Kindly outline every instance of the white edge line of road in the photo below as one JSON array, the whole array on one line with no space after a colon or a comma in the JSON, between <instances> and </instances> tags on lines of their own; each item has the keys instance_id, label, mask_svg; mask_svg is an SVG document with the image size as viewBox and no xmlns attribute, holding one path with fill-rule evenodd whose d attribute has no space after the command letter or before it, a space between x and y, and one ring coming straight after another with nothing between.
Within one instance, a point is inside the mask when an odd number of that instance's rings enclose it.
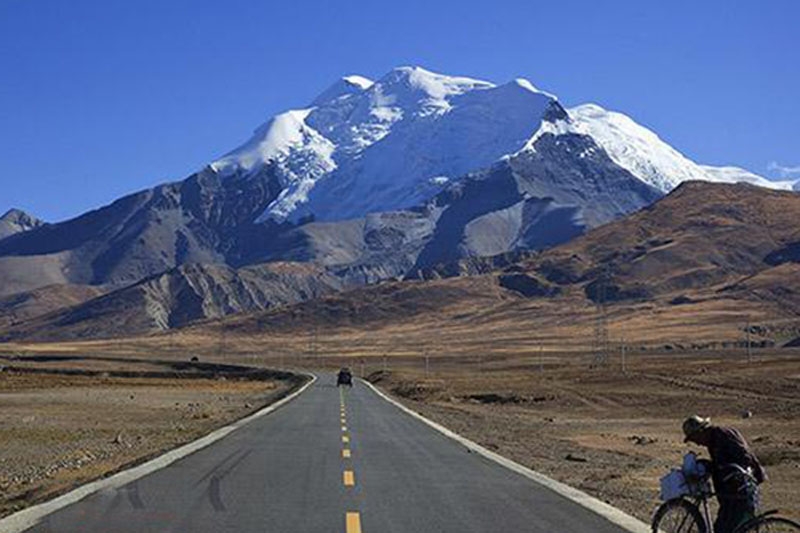
<instances>
[{"instance_id":1,"label":"white edge line of road","mask_svg":"<svg viewBox=\"0 0 800 533\"><path fill-rule=\"evenodd\" d=\"M300 395L318 379L313 374L301 374L312 378L306 384L294 392L254 413L216 430L203 437L174 449L144 463L126 470L121 471L109 477L92 481L54 499L30 507L8 516L0 520L0 530L4 533L20 533L38 524L41 519L50 514L75 503L97 492L104 490L116 489L166 467L175 462L218 441L241 427L278 409Z\"/></svg>"},{"instance_id":2,"label":"white edge line of road","mask_svg":"<svg viewBox=\"0 0 800 533\"><path fill-rule=\"evenodd\" d=\"M472 451L553 491L558 494L590 510L616 525L632 533L652 533L650 526L626 513L606 503L579 490L526 467L487 449L480 445L454 432L414 411L386 394L371 383L362 379L365 384L380 397L403 411Z\"/></svg>"}]
</instances>

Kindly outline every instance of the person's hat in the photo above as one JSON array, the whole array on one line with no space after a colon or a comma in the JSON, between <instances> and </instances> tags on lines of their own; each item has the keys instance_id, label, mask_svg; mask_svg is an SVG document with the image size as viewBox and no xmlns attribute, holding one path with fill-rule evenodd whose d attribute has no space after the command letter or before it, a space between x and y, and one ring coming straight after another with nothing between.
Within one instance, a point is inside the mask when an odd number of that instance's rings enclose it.
<instances>
[{"instance_id":1,"label":"person's hat","mask_svg":"<svg viewBox=\"0 0 800 533\"><path fill-rule=\"evenodd\" d=\"M689 439L696 434L711 425L711 418L704 418L697 415L693 415L685 420L682 427L685 437L684 442L688 442Z\"/></svg>"}]
</instances>

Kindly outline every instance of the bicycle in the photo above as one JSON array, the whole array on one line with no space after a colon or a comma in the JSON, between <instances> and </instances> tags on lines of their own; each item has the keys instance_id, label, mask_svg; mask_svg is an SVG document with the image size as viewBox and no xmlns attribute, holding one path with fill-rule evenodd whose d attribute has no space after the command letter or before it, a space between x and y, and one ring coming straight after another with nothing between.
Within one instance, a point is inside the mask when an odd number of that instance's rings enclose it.
<instances>
[{"instance_id":1,"label":"bicycle","mask_svg":"<svg viewBox=\"0 0 800 533\"><path fill-rule=\"evenodd\" d=\"M685 489L684 493L669 499L659 506L655 513L651 524L653 533L713 533L712 519L708 501L716 495L711 488L710 473L697 478L685 477ZM757 508L756 513L751 517L738 525L731 533L800 533L800 524L790 519L778 515L778 510L771 510L759 513ZM757 490L755 481L749 473L743 471L745 476L750 476L748 482Z\"/></svg>"}]
</instances>

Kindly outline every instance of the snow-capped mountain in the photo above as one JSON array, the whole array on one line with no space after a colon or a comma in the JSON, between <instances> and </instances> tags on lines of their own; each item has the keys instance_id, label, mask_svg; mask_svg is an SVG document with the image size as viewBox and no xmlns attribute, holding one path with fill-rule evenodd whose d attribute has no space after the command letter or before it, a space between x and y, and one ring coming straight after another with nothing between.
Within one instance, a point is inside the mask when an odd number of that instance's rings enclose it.
<instances>
[{"instance_id":1,"label":"snow-capped mountain","mask_svg":"<svg viewBox=\"0 0 800 533\"><path fill-rule=\"evenodd\" d=\"M237 171L249 172L260 166L272 164L277 170L285 190L267 209L262 218L296 220L310 213L318 220L341 220L416 205L436 194L450 181L490 165L505 155L517 152L539 128L543 117L556 98L538 90L527 80L519 79L500 86L485 81L436 74L418 67L400 67L373 83L363 77L351 76L340 80L315 99L311 107L280 114L259 128L248 142L210 166L224 175Z\"/></svg>"},{"instance_id":2,"label":"snow-capped mountain","mask_svg":"<svg viewBox=\"0 0 800 533\"><path fill-rule=\"evenodd\" d=\"M318 274L307 264L334 277L338 288L409 276L474 257L549 248L651 204L685 180L744 182L776 188L790 189L789 182L771 182L739 168L699 166L628 117L589 104L565 110L554 96L539 90L522 78L503 84L433 73L417 67L398 67L374 82L361 76L346 76L324 91L306 107L279 114L259 127L245 144L183 180L140 191L68 221L42 225L13 212L0 219L0 296L35 290L47 285L100 286L105 292L139 285L151 301L170 302L158 315L158 324L182 324L216 310L223 313L314 296L305 281ZM195 264L220 266L210 283L207 276L185 276L175 268ZM275 290L275 274L265 263L286 265L280 283L294 286L288 293ZM264 273L253 283L237 283L239 270L251 266ZM164 291L154 295L149 292L156 284ZM13 235L3 238L3 222Z\"/></svg>"},{"instance_id":3,"label":"snow-capped mountain","mask_svg":"<svg viewBox=\"0 0 800 533\"><path fill-rule=\"evenodd\" d=\"M210 165L222 175L247 174L267 165L274 167L283 189L258 220L296 221L311 215L317 220L334 221L361 217L371 212L381 212L414 206L436 195L446 184L508 156L530 148L541 135L572 133L590 136L618 165L665 194L687 179L726 182L743 181L770 188L791 189L790 182L773 182L739 168L700 166L625 115L588 104L572 108L559 120L545 120L549 110L561 109L555 97L537 89L527 80L519 79L500 85L475 79L437 74L418 67L398 67L375 82L361 76L346 76L321 93L309 107L282 113L262 125L246 143Z\"/></svg>"}]
</instances>

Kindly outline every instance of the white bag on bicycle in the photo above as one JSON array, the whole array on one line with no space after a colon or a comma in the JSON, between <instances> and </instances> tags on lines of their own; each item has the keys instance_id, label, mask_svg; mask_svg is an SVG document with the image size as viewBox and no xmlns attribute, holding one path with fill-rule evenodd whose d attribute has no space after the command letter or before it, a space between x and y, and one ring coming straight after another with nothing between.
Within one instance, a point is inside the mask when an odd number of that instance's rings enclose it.
<instances>
[{"instance_id":1,"label":"white bag on bicycle","mask_svg":"<svg viewBox=\"0 0 800 533\"><path fill-rule=\"evenodd\" d=\"M668 501L689 494L689 488L684 475L682 471L677 469L673 469L666 475L660 479L660 486L661 488L660 497L662 501Z\"/></svg>"},{"instance_id":2,"label":"white bag on bicycle","mask_svg":"<svg viewBox=\"0 0 800 533\"><path fill-rule=\"evenodd\" d=\"M700 461L695 453L691 452L684 455L682 469L685 476L698 479L703 478L707 475L706 469L703 463Z\"/></svg>"}]
</instances>

